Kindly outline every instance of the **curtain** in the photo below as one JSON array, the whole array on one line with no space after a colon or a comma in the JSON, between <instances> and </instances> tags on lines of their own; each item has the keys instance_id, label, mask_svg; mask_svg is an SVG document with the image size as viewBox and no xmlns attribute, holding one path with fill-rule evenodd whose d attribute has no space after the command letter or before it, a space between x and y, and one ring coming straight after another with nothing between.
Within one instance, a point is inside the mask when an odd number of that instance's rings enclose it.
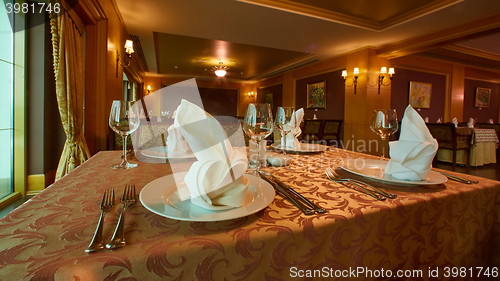
<instances>
[{"instance_id":1,"label":"curtain","mask_svg":"<svg viewBox=\"0 0 500 281\"><path fill-rule=\"evenodd\" d=\"M52 38L55 80L58 105L63 128L66 135L66 141L59 162L56 174L56 181L90 158L90 153L83 132L83 125L84 117L83 106L84 104L85 60L83 29L80 31L71 18L62 8L59 15L51 13L50 23Z\"/></svg>"}]
</instances>

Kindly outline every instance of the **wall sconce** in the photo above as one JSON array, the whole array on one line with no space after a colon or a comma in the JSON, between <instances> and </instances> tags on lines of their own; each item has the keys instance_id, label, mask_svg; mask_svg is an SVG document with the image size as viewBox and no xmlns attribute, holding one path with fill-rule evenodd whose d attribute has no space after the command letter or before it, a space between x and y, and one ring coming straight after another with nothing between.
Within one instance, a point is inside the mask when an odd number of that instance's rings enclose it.
<instances>
[{"instance_id":1,"label":"wall sconce","mask_svg":"<svg viewBox=\"0 0 500 281\"><path fill-rule=\"evenodd\" d=\"M149 95L151 91L151 87L149 84L147 87L147 92Z\"/></svg>"},{"instance_id":2,"label":"wall sconce","mask_svg":"<svg viewBox=\"0 0 500 281\"><path fill-rule=\"evenodd\" d=\"M122 63L120 60L120 55L117 49L116 54L116 77L118 77L118 64L119 64L124 68L129 67L131 63L131 59L132 53L134 53L133 45L133 41L131 40L126 40L125 46L125 52L127 56L128 60L126 63Z\"/></svg>"},{"instance_id":3,"label":"wall sconce","mask_svg":"<svg viewBox=\"0 0 500 281\"><path fill-rule=\"evenodd\" d=\"M359 72L359 68L355 67L353 73L354 77L353 80L353 84L351 85L347 85L346 83L347 71L345 70L342 71L342 77L344 78L344 82L345 86L349 87L354 86L354 94L356 94L357 85L357 81Z\"/></svg>"},{"instance_id":4,"label":"wall sconce","mask_svg":"<svg viewBox=\"0 0 500 281\"><path fill-rule=\"evenodd\" d=\"M394 68L390 67L388 73L386 67L382 67L378 78L378 93L380 96L380 91L381 85L387 86L391 85L392 81L392 75L395 74ZM390 81L389 84L385 84L383 83L384 79L384 74L387 74L385 73L389 74Z\"/></svg>"},{"instance_id":5,"label":"wall sconce","mask_svg":"<svg viewBox=\"0 0 500 281\"><path fill-rule=\"evenodd\" d=\"M250 92L247 93L247 94L249 98L253 101L254 101L254 96L255 98L254 93L253 91Z\"/></svg>"}]
</instances>

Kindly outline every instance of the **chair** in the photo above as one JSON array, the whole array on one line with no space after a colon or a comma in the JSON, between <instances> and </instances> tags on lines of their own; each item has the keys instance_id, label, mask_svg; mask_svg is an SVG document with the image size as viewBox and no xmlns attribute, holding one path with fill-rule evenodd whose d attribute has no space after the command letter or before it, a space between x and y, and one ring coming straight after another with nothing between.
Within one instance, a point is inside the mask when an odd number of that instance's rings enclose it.
<instances>
[{"instance_id":1,"label":"chair","mask_svg":"<svg viewBox=\"0 0 500 281\"><path fill-rule=\"evenodd\" d=\"M456 161L456 152L460 150L466 150L467 163L467 167L470 168L470 161L471 141L472 135L465 136L463 135L457 135L455 125L451 123L426 123L427 126L432 136L437 140L439 145L439 149L443 149L452 150L452 167L455 171Z\"/></svg>"},{"instance_id":2,"label":"chair","mask_svg":"<svg viewBox=\"0 0 500 281\"><path fill-rule=\"evenodd\" d=\"M337 147L340 142L341 138L341 128L343 121L344 120L340 120L326 119L323 123L320 135L320 140L324 140L328 143L335 141L337 142Z\"/></svg>"},{"instance_id":3,"label":"chair","mask_svg":"<svg viewBox=\"0 0 500 281\"><path fill-rule=\"evenodd\" d=\"M307 142L319 142L320 138L323 121L324 120L314 119L308 119L304 121L301 135L299 136L299 140L304 140Z\"/></svg>"}]
</instances>

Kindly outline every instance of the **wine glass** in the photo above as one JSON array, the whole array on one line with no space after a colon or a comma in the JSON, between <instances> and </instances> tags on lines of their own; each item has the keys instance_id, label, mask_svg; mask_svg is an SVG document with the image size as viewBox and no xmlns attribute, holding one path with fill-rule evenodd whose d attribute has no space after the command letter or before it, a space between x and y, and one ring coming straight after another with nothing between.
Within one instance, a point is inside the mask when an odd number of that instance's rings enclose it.
<instances>
[{"instance_id":1,"label":"wine glass","mask_svg":"<svg viewBox=\"0 0 500 281\"><path fill-rule=\"evenodd\" d=\"M256 142L258 147L260 146L260 142L271 134L273 130L273 120L270 105L266 103L260 104L250 103L247 109L243 124L243 129L246 134L255 142ZM260 159L257 159L254 172L257 176L259 175L261 163L260 164Z\"/></svg>"},{"instance_id":2,"label":"wine glass","mask_svg":"<svg viewBox=\"0 0 500 281\"><path fill-rule=\"evenodd\" d=\"M282 135L282 139L283 141L282 145L283 149L283 154L286 155L286 143L287 135L295 126L296 120L294 120L295 116L295 111L293 107L278 107L275 121L275 125Z\"/></svg>"},{"instance_id":3,"label":"wine glass","mask_svg":"<svg viewBox=\"0 0 500 281\"><path fill-rule=\"evenodd\" d=\"M133 104L136 102L130 102L115 100L112 105L109 120L109 125L112 130L117 133L121 135L123 142L123 161L119 164L111 166L111 168L116 169L128 169L137 167L138 164L133 164L128 162L127 159L126 146L127 148L127 137L138 128L140 124L140 120L138 112L138 106Z\"/></svg>"},{"instance_id":4,"label":"wine glass","mask_svg":"<svg viewBox=\"0 0 500 281\"><path fill-rule=\"evenodd\" d=\"M385 160L385 142L387 137L394 133L398 130L398 124L396 110L394 109L377 109L379 110L374 110L370 127L372 131L379 135L381 137L383 146L382 147L382 153L381 160Z\"/></svg>"}]
</instances>

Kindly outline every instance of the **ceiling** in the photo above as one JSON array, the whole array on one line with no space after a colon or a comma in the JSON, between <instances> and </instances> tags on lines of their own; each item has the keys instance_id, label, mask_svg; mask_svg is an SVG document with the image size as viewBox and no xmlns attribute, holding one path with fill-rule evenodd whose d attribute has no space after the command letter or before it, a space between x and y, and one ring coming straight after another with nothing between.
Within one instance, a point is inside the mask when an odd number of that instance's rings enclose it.
<instances>
[{"instance_id":1,"label":"ceiling","mask_svg":"<svg viewBox=\"0 0 500 281\"><path fill-rule=\"evenodd\" d=\"M376 48L378 56L390 59L412 54L420 54L483 68L500 73L500 0L426 0L412 1L390 0L361 0L339 1L309 0L142 0L115 0L129 33L142 48L144 68L147 76L166 76L208 78L216 78L211 67L220 63L229 67L227 76L222 79L238 81L256 81L307 64L367 47Z\"/></svg>"}]
</instances>

